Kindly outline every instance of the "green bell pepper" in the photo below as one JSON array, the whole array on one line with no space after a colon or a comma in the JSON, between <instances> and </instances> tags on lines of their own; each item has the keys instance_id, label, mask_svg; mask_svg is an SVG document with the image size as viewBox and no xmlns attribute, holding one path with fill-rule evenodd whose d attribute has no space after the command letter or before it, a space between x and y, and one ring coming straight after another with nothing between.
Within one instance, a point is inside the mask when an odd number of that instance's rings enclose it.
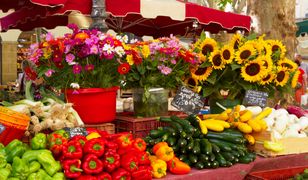
<instances>
[{"instance_id":1,"label":"green bell pepper","mask_svg":"<svg viewBox=\"0 0 308 180\"><path fill-rule=\"evenodd\" d=\"M27 179L28 180L53 180L53 178L48 175L43 169L40 169L38 172L30 174Z\"/></svg>"},{"instance_id":2,"label":"green bell pepper","mask_svg":"<svg viewBox=\"0 0 308 180\"><path fill-rule=\"evenodd\" d=\"M5 147L1 142L0 144L0 149L6 148Z\"/></svg>"},{"instance_id":3,"label":"green bell pepper","mask_svg":"<svg viewBox=\"0 0 308 180\"><path fill-rule=\"evenodd\" d=\"M21 180L19 178L15 177L10 177L6 180Z\"/></svg>"},{"instance_id":4,"label":"green bell pepper","mask_svg":"<svg viewBox=\"0 0 308 180\"><path fill-rule=\"evenodd\" d=\"M20 141L16 139L12 141L5 147L6 157L6 161L10 163L13 162L13 158L16 157L21 157L23 155L26 150L26 145L25 145Z\"/></svg>"},{"instance_id":5,"label":"green bell pepper","mask_svg":"<svg viewBox=\"0 0 308 180\"><path fill-rule=\"evenodd\" d=\"M59 129L61 130L57 130L55 131L50 134L49 133L48 140L51 136L52 138L52 134L58 134L62 136L64 138L68 140L70 137L68 133L63 129Z\"/></svg>"},{"instance_id":6,"label":"green bell pepper","mask_svg":"<svg viewBox=\"0 0 308 180\"><path fill-rule=\"evenodd\" d=\"M7 168L3 167L5 168L1 168L0 171L0 179L3 180L7 180L7 179L9 176L11 172L11 170Z\"/></svg>"},{"instance_id":7,"label":"green bell pepper","mask_svg":"<svg viewBox=\"0 0 308 180\"><path fill-rule=\"evenodd\" d=\"M35 135L31 140L31 148L34 150L42 149L46 149L47 145L47 139L46 134L42 133L39 133Z\"/></svg>"},{"instance_id":8,"label":"green bell pepper","mask_svg":"<svg viewBox=\"0 0 308 180\"><path fill-rule=\"evenodd\" d=\"M44 149L40 150L31 150L27 151L23 154L22 159L23 159L27 162L30 163L32 161L37 161L37 158L39 154L44 153L50 153L48 154L52 155L52 152L48 150Z\"/></svg>"},{"instance_id":9,"label":"green bell pepper","mask_svg":"<svg viewBox=\"0 0 308 180\"><path fill-rule=\"evenodd\" d=\"M6 151L7 152L11 151L17 146L19 146L23 144L20 140L16 139L15 139L12 141L5 147Z\"/></svg>"},{"instance_id":10,"label":"green bell pepper","mask_svg":"<svg viewBox=\"0 0 308 180\"><path fill-rule=\"evenodd\" d=\"M29 168L28 164L25 160L21 159L18 157L14 157L12 167L12 172L11 176L13 177L17 177L22 180L28 179L27 178L29 174Z\"/></svg>"},{"instance_id":11,"label":"green bell pepper","mask_svg":"<svg viewBox=\"0 0 308 180\"><path fill-rule=\"evenodd\" d=\"M0 155L0 168L4 168L7 164L6 157L2 155Z\"/></svg>"},{"instance_id":12,"label":"green bell pepper","mask_svg":"<svg viewBox=\"0 0 308 180\"><path fill-rule=\"evenodd\" d=\"M52 178L54 180L65 180L66 179L64 173L63 172L59 172L55 174Z\"/></svg>"},{"instance_id":13,"label":"green bell pepper","mask_svg":"<svg viewBox=\"0 0 308 180\"><path fill-rule=\"evenodd\" d=\"M44 152L41 153L37 156L38 162L42 165L44 169L47 173L48 175L52 176L57 172L62 169L61 168L60 162L56 161L52 155L52 154Z\"/></svg>"},{"instance_id":14,"label":"green bell pepper","mask_svg":"<svg viewBox=\"0 0 308 180\"><path fill-rule=\"evenodd\" d=\"M30 161L29 168L29 174L36 172L41 168L41 164L40 163L36 161L32 161L31 163Z\"/></svg>"}]
</instances>

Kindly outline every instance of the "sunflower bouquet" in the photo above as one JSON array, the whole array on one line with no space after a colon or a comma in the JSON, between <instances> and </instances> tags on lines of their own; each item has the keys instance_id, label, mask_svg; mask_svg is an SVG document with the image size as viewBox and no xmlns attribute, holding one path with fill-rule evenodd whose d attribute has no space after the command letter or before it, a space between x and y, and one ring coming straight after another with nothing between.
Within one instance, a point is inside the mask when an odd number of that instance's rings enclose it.
<instances>
[{"instance_id":1,"label":"sunflower bouquet","mask_svg":"<svg viewBox=\"0 0 308 180\"><path fill-rule=\"evenodd\" d=\"M296 86L299 73L297 64L286 57L286 48L280 41L271 39L265 40L263 36L257 37L254 35L244 37L239 34L235 34L229 43L225 44L220 44L213 39L202 36L200 38L192 47L191 51L197 53L199 58L200 63L190 67L190 77L186 79L186 84L197 91L201 91L204 97L207 97L217 99L243 99L246 90L255 90L267 92L271 98L276 91L283 92L289 92Z\"/></svg>"}]
</instances>

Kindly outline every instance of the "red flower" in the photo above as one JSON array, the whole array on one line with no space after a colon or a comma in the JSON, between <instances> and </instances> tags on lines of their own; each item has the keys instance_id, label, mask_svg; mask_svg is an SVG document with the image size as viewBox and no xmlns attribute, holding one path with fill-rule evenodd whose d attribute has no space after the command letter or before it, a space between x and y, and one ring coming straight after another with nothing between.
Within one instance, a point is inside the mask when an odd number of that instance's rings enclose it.
<instances>
[{"instance_id":1,"label":"red flower","mask_svg":"<svg viewBox=\"0 0 308 180\"><path fill-rule=\"evenodd\" d=\"M132 52L134 64L138 65L142 63L142 59L140 55L139 55L137 51L133 50Z\"/></svg>"},{"instance_id":2,"label":"red flower","mask_svg":"<svg viewBox=\"0 0 308 180\"><path fill-rule=\"evenodd\" d=\"M37 73L29 67L25 67L27 68L24 68L24 71L26 75L26 77L30 79L31 80L35 80L37 77Z\"/></svg>"},{"instance_id":3,"label":"red flower","mask_svg":"<svg viewBox=\"0 0 308 180\"><path fill-rule=\"evenodd\" d=\"M124 64L120 64L118 67L118 72L123 75L123 74L127 74L128 73L130 69L130 65L127 63L122 63Z\"/></svg>"}]
</instances>

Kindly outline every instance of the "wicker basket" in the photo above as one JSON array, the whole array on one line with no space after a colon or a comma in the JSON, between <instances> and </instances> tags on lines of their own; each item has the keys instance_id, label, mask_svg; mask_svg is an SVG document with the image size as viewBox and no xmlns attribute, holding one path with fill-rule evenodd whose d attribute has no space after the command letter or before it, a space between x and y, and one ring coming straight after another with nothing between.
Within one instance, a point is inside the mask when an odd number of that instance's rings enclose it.
<instances>
[{"instance_id":1,"label":"wicker basket","mask_svg":"<svg viewBox=\"0 0 308 180\"><path fill-rule=\"evenodd\" d=\"M86 123L85 128L93 128L103 131L105 131L110 134L114 134L115 132L115 125L112 123L105 123L101 124L89 124L91 125L87 124Z\"/></svg>"}]
</instances>

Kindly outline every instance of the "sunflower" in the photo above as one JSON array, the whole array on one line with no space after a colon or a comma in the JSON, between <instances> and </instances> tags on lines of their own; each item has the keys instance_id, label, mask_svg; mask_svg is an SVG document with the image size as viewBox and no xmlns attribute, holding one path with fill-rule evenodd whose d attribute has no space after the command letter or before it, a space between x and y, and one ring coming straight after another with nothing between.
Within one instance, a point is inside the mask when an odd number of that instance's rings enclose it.
<instances>
[{"instance_id":1,"label":"sunflower","mask_svg":"<svg viewBox=\"0 0 308 180\"><path fill-rule=\"evenodd\" d=\"M265 69L267 72L271 72L273 67L273 63L271 57L269 56L261 55L263 56L259 56L258 59L263 62L264 67L265 65Z\"/></svg>"},{"instance_id":2,"label":"sunflower","mask_svg":"<svg viewBox=\"0 0 308 180\"><path fill-rule=\"evenodd\" d=\"M252 45L249 44L241 46L237 52L236 52L235 56L235 60L236 60L238 64L241 64L246 61L252 56L256 54L256 51Z\"/></svg>"},{"instance_id":3,"label":"sunflower","mask_svg":"<svg viewBox=\"0 0 308 180\"><path fill-rule=\"evenodd\" d=\"M283 87L288 82L290 74L289 73L288 68L280 66L277 69L276 77L274 81L275 81L276 86L280 86Z\"/></svg>"},{"instance_id":4,"label":"sunflower","mask_svg":"<svg viewBox=\"0 0 308 180\"><path fill-rule=\"evenodd\" d=\"M266 40L266 42L270 45L272 53L273 54L279 53L279 55L278 59L283 59L285 56L286 51L286 47L283 45L281 41L277 40Z\"/></svg>"},{"instance_id":5,"label":"sunflower","mask_svg":"<svg viewBox=\"0 0 308 180\"><path fill-rule=\"evenodd\" d=\"M275 74L271 73L268 73L267 76L266 76L259 81L260 84L263 85L270 84L273 80L275 78Z\"/></svg>"},{"instance_id":6,"label":"sunflower","mask_svg":"<svg viewBox=\"0 0 308 180\"><path fill-rule=\"evenodd\" d=\"M270 56L271 58L272 52L271 46L264 41L260 41L258 42L262 43L263 49L261 54L265 55L266 56Z\"/></svg>"},{"instance_id":7,"label":"sunflower","mask_svg":"<svg viewBox=\"0 0 308 180\"><path fill-rule=\"evenodd\" d=\"M211 73L213 69L212 67L191 67L190 70L191 74L193 79L201 81L203 81L207 79Z\"/></svg>"},{"instance_id":8,"label":"sunflower","mask_svg":"<svg viewBox=\"0 0 308 180\"><path fill-rule=\"evenodd\" d=\"M225 60L226 65L227 64L233 63L232 62L234 58L234 49L230 46L226 45L222 47L220 53L221 51L221 57L224 62Z\"/></svg>"},{"instance_id":9,"label":"sunflower","mask_svg":"<svg viewBox=\"0 0 308 180\"><path fill-rule=\"evenodd\" d=\"M241 76L242 76L244 80L251 82L255 82L259 81L266 76L267 73L264 66L262 61L258 59L255 60L253 60L245 64L246 65L241 68Z\"/></svg>"},{"instance_id":10,"label":"sunflower","mask_svg":"<svg viewBox=\"0 0 308 180\"><path fill-rule=\"evenodd\" d=\"M298 70L297 69L292 79L291 83L291 87L294 88L297 86L298 80L300 75L300 71Z\"/></svg>"},{"instance_id":11,"label":"sunflower","mask_svg":"<svg viewBox=\"0 0 308 180\"><path fill-rule=\"evenodd\" d=\"M213 63L212 64L212 66L215 70L216 69L222 70L225 66L225 62L222 58L221 54L219 50L215 50L210 56L209 58L209 62Z\"/></svg>"},{"instance_id":12,"label":"sunflower","mask_svg":"<svg viewBox=\"0 0 308 180\"><path fill-rule=\"evenodd\" d=\"M263 44L260 42L256 40L251 40L247 41L244 45L251 45L255 48L257 53L259 54L257 55L261 55L263 50Z\"/></svg>"},{"instance_id":13,"label":"sunflower","mask_svg":"<svg viewBox=\"0 0 308 180\"><path fill-rule=\"evenodd\" d=\"M198 93L198 91L199 93L201 89L201 85L200 87L199 84L198 80L191 77L187 78L185 81L185 85L186 83L189 88L190 88L194 91Z\"/></svg>"},{"instance_id":14,"label":"sunflower","mask_svg":"<svg viewBox=\"0 0 308 180\"><path fill-rule=\"evenodd\" d=\"M236 50L237 49L239 48L240 43L242 39L242 36L239 34L234 34L231 40L229 45L231 45L229 46Z\"/></svg>"},{"instance_id":15,"label":"sunflower","mask_svg":"<svg viewBox=\"0 0 308 180\"><path fill-rule=\"evenodd\" d=\"M279 60L277 63L278 66L286 67L287 68L292 72L295 72L293 71L297 70L298 66L296 63L289 59L287 58L282 59L284 60Z\"/></svg>"},{"instance_id":16,"label":"sunflower","mask_svg":"<svg viewBox=\"0 0 308 180\"><path fill-rule=\"evenodd\" d=\"M198 48L202 53L203 55L207 55L211 53L212 52L217 49L217 43L214 39L210 38L207 38L205 39L200 43Z\"/></svg>"}]
</instances>

